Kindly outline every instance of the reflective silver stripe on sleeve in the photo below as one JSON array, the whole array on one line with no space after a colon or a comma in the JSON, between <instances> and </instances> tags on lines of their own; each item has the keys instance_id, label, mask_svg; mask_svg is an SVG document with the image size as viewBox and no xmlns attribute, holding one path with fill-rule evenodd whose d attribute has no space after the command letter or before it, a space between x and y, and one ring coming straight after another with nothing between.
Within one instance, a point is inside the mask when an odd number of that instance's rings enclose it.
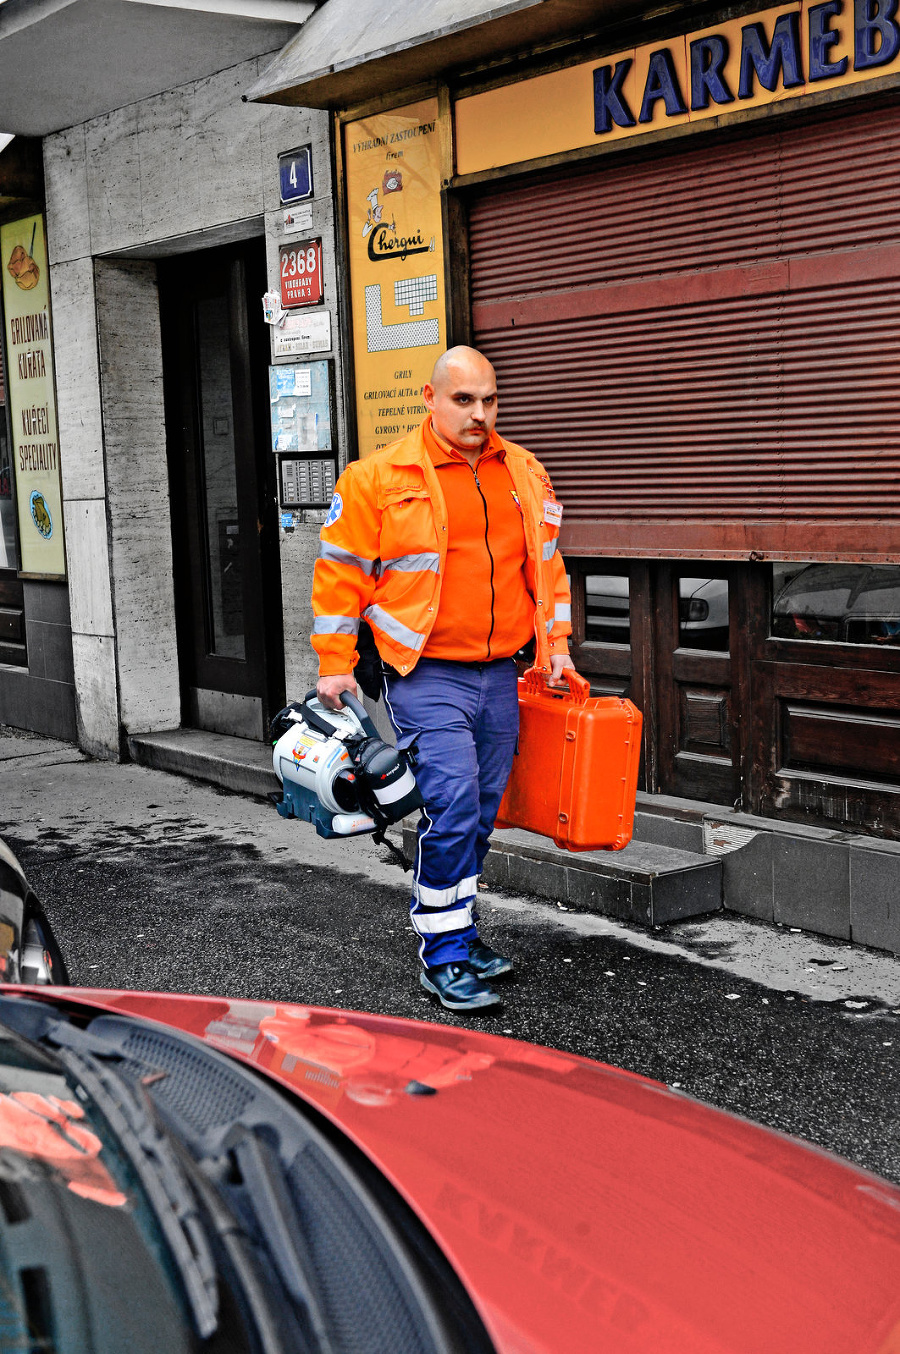
<instances>
[{"instance_id":1,"label":"reflective silver stripe on sleeve","mask_svg":"<svg viewBox=\"0 0 900 1354\"><path fill-rule=\"evenodd\" d=\"M552 630L555 622L555 618L551 618L546 621L545 625L548 635Z\"/></svg>"},{"instance_id":2,"label":"reflective silver stripe on sleeve","mask_svg":"<svg viewBox=\"0 0 900 1354\"><path fill-rule=\"evenodd\" d=\"M376 561L355 555L331 543L322 540L319 551L319 558L356 567L366 575L370 575L375 568Z\"/></svg>"},{"instance_id":3,"label":"reflective silver stripe on sleeve","mask_svg":"<svg viewBox=\"0 0 900 1354\"><path fill-rule=\"evenodd\" d=\"M571 622L571 605L564 603L557 603L555 609L555 621Z\"/></svg>"},{"instance_id":4,"label":"reflective silver stripe on sleeve","mask_svg":"<svg viewBox=\"0 0 900 1354\"><path fill-rule=\"evenodd\" d=\"M544 561L548 561L553 557L556 552L558 543L556 538L544 543L542 552Z\"/></svg>"},{"instance_id":5,"label":"reflective silver stripe on sleeve","mask_svg":"<svg viewBox=\"0 0 900 1354\"><path fill-rule=\"evenodd\" d=\"M414 572L424 571L439 572L439 554L431 552L422 553L406 555L382 561L382 571L390 570Z\"/></svg>"},{"instance_id":6,"label":"reflective silver stripe on sleeve","mask_svg":"<svg viewBox=\"0 0 900 1354\"><path fill-rule=\"evenodd\" d=\"M315 617L312 634L338 634L357 635L359 628L359 617L332 615L323 615Z\"/></svg>"},{"instance_id":7,"label":"reflective silver stripe on sleeve","mask_svg":"<svg viewBox=\"0 0 900 1354\"><path fill-rule=\"evenodd\" d=\"M378 605L373 604L366 608L363 614L366 619L372 622L387 635L398 642L416 651L423 646L425 636L412 630Z\"/></svg>"}]
</instances>

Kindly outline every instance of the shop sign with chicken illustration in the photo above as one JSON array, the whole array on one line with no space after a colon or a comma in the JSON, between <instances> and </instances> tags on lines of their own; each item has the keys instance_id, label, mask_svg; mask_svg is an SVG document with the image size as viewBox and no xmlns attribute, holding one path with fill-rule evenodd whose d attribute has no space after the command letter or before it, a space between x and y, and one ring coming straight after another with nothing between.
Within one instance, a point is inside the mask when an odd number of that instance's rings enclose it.
<instances>
[{"instance_id":1,"label":"shop sign with chicken illustration","mask_svg":"<svg viewBox=\"0 0 900 1354\"><path fill-rule=\"evenodd\" d=\"M42 577L65 577L65 562L62 521L60 461L53 364L46 246L43 219L39 214L0 226L5 336L9 388L7 393L13 444L13 463L22 573Z\"/></svg>"},{"instance_id":2,"label":"shop sign with chicken illustration","mask_svg":"<svg viewBox=\"0 0 900 1354\"><path fill-rule=\"evenodd\" d=\"M440 183L441 166L437 100L428 100L349 124L344 128L357 422L360 456L405 436L425 415L420 392L446 342Z\"/></svg>"}]
</instances>

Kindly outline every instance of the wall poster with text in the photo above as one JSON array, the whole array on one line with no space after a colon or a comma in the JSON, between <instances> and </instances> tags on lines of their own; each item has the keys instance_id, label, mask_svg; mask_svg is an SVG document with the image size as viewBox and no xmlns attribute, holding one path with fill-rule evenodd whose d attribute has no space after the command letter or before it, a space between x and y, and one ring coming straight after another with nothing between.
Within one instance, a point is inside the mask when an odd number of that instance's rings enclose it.
<instances>
[{"instance_id":1,"label":"wall poster with text","mask_svg":"<svg viewBox=\"0 0 900 1354\"><path fill-rule=\"evenodd\" d=\"M441 161L437 98L346 124L344 129L351 299L359 456L363 456L398 439L417 426L426 414L420 393L446 343L446 326L440 183Z\"/></svg>"},{"instance_id":2,"label":"wall poster with text","mask_svg":"<svg viewBox=\"0 0 900 1354\"><path fill-rule=\"evenodd\" d=\"M7 396L12 436L12 456L18 518L21 573L46 577L66 577L59 450L54 381L47 258L43 219L39 214L0 226L0 256L8 382Z\"/></svg>"}]
</instances>

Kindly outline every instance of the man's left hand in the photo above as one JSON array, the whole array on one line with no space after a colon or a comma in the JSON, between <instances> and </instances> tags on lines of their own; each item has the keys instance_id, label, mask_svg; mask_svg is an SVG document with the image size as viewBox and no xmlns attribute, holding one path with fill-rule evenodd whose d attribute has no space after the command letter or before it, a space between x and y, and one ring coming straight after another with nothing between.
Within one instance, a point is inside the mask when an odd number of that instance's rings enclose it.
<instances>
[{"instance_id":1,"label":"man's left hand","mask_svg":"<svg viewBox=\"0 0 900 1354\"><path fill-rule=\"evenodd\" d=\"M547 684L554 687L567 685L563 675L566 669L574 669L574 663L568 654L551 654L550 659L551 669Z\"/></svg>"}]
</instances>

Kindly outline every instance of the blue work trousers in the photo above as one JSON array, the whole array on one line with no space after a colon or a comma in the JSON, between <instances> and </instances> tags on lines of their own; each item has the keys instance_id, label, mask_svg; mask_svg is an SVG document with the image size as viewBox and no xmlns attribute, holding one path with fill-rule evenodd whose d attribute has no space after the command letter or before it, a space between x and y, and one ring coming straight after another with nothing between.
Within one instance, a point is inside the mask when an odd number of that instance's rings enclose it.
<instances>
[{"instance_id":1,"label":"blue work trousers","mask_svg":"<svg viewBox=\"0 0 900 1354\"><path fill-rule=\"evenodd\" d=\"M385 702L401 746L417 745L416 778L426 806L419 825L410 909L412 924L420 939L419 954L425 968L467 959L469 942L477 937L477 885L499 804L510 774L518 733L517 668L512 657L476 665L423 658L409 675L403 677L389 670L385 678Z\"/></svg>"}]
</instances>

